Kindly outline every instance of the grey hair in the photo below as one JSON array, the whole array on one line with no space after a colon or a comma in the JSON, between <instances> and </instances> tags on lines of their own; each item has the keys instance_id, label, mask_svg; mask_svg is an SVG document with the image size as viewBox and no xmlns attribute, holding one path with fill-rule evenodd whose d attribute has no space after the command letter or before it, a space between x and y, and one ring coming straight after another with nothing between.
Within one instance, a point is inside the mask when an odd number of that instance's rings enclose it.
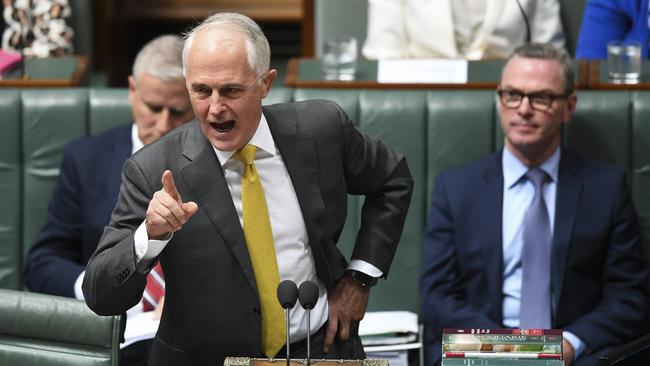
<instances>
[{"instance_id":1,"label":"grey hair","mask_svg":"<svg viewBox=\"0 0 650 366\"><path fill-rule=\"evenodd\" d=\"M248 17L238 13L222 12L214 14L192 29L185 34L185 42L182 53L183 69L183 73L186 77L186 70L188 59L189 50L196 34L203 30L220 28L226 30L231 30L240 34L244 39L246 46L248 63L251 68L256 74L259 77L269 70L271 54L268 40L257 23Z\"/></svg>"},{"instance_id":2,"label":"grey hair","mask_svg":"<svg viewBox=\"0 0 650 366\"><path fill-rule=\"evenodd\" d=\"M138 79L144 72L158 79L165 81L173 81L183 79L182 58L182 53L183 41L181 37L176 35L162 35L148 42L138 53L133 64L132 75L137 83Z\"/></svg>"},{"instance_id":3,"label":"grey hair","mask_svg":"<svg viewBox=\"0 0 650 366\"><path fill-rule=\"evenodd\" d=\"M565 82L565 92L567 96L573 93L575 89L575 67L572 59L564 49L557 48L551 44L539 43L527 43L518 47L517 47L507 60L508 62L515 57L529 58L534 59L555 60L560 64L563 70Z\"/></svg>"}]
</instances>

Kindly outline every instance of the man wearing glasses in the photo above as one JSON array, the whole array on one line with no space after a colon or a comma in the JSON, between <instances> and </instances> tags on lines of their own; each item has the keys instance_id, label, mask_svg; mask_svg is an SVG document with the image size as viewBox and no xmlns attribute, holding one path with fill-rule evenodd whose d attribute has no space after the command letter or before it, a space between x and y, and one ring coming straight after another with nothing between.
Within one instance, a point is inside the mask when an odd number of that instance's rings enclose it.
<instances>
[{"instance_id":1,"label":"man wearing glasses","mask_svg":"<svg viewBox=\"0 0 650 366\"><path fill-rule=\"evenodd\" d=\"M646 320L648 303L645 287L647 268L641 253L639 227L623 169L583 158L561 147L561 130L575 112L577 100L573 82L575 77L572 61L567 54L548 45L528 44L517 49L506 63L497 92L500 116L505 138L503 149L481 160L455 170L440 174L437 180L423 245L421 292L427 366L440 359L440 339L443 328L559 328L564 330L563 357L566 365L591 365L598 356L637 336Z\"/></svg>"}]
</instances>

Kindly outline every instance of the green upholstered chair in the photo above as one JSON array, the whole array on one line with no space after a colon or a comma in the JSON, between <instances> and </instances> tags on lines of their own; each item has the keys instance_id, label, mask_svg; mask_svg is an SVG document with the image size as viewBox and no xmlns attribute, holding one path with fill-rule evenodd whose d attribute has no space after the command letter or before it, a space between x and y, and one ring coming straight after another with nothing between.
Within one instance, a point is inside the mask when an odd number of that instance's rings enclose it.
<instances>
[{"instance_id":1,"label":"green upholstered chair","mask_svg":"<svg viewBox=\"0 0 650 366\"><path fill-rule=\"evenodd\" d=\"M12 290L0 289L0 365L13 365L84 366L117 365L121 322L119 316L101 317L92 312L83 301L60 297Z\"/></svg>"}]
</instances>

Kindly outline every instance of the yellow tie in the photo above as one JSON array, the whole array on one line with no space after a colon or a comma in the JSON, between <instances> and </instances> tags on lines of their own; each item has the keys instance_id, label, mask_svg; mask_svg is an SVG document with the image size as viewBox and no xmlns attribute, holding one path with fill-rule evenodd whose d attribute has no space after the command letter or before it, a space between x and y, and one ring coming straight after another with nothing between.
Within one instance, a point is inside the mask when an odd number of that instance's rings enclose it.
<instances>
[{"instance_id":1,"label":"yellow tie","mask_svg":"<svg viewBox=\"0 0 650 366\"><path fill-rule=\"evenodd\" d=\"M254 145L247 145L236 152L233 156L244 164L244 171L242 181L242 195L243 229L256 280L260 298L262 325L262 347L264 354L268 357L274 357L284 344L286 336L286 327L282 309L276 297L277 289L280 279L270 221L263 188L254 164L256 148Z\"/></svg>"}]
</instances>

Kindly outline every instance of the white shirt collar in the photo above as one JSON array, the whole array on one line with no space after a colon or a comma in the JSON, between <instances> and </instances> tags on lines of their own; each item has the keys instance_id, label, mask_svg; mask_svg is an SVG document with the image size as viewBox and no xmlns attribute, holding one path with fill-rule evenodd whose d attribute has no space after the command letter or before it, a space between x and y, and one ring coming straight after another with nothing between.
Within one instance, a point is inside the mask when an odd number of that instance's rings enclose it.
<instances>
[{"instance_id":1,"label":"white shirt collar","mask_svg":"<svg viewBox=\"0 0 650 366\"><path fill-rule=\"evenodd\" d=\"M264 115L262 114L258 127L254 134L248 143L256 146L260 150L264 151L267 155L274 156L276 153L276 149L274 141L269 128L268 123ZM222 167L231 157L236 151L222 151L217 149L213 146L215 152Z\"/></svg>"},{"instance_id":2,"label":"white shirt collar","mask_svg":"<svg viewBox=\"0 0 650 366\"><path fill-rule=\"evenodd\" d=\"M529 168L513 155L511 151L506 146L503 149L502 163L504 182L505 187L510 188L520 181L521 178L525 175ZM560 148L558 147L554 153L545 161L539 167L548 174L553 182L557 182L558 177L560 154Z\"/></svg>"},{"instance_id":3,"label":"white shirt collar","mask_svg":"<svg viewBox=\"0 0 650 366\"><path fill-rule=\"evenodd\" d=\"M132 125L131 135L132 149L131 154L133 154L140 150L140 149L144 147L144 143L142 141L139 137L137 125L135 122Z\"/></svg>"}]
</instances>

